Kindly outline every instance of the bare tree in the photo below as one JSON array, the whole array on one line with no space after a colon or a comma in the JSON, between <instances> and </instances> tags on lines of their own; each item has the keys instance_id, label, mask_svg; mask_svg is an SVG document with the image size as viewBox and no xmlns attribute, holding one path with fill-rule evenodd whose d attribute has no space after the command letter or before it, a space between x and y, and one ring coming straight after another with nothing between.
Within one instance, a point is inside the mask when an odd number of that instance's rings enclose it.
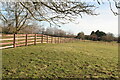
<instances>
[{"instance_id":1,"label":"bare tree","mask_svg":"<svg viewBox=\"0 0 120 80\"><path fill-rule=\"evenodd\" d=\"M77 36L76 37L76 38L81 39L83 40L85 37L84 32L79 32Z\"/></svg>"},{"instance_id":2,"label":"bare tree","mask_svg":"<svg viewBox=\"0 0 120 80\"><path fill-rule=\"evenodd\" d=\"M71 2L70 0L66 0L57 2L52 0L47 0L46 2L41 0L38 1L40 2L26 2L24 3L20 2L20 3L32 16L35 20L42 21L46 21L50 23L50 25L56 24L55 25L59 26L58 23L58 22L64 24L68 22L69 21L73 21L77 16L81 16L82 18L82 14L95 15L97 15L94 12L95 6L93 5L88 4L80 1L81 2Z\"/></svg>"},{"instance_id":3,"label":"bare tree","mask_svg":"<svg viewBox=\"0 0 120 80\"><path fill-rule=\"evenodd\" d=\"M43 28L42 25L38 25L38 23L34 21L34 22L31 23L31 22L25 27L20 30L19 33L42 33Z\"/></svg>"},{"instance_id":4,"label":"bare tree","mask_svg":"<svg viewBox=\"0 0 120 80\"><path fill-rule=\"evenodd\" d=\"M98 40L98 36L96 34L92 34L91 36L90 34L90 40L97 41Z\"/></svg>"},{"instance_id":5,"label":"bare tree","mask_svg":"<svg viewBox=\"0 0 120 80\"><path fill-rule=\"evenodd\" d=\"M57 23L61 23L64 24L69 22L67 21L73 21L78 15L82 16L82 13L85 13L89 15L96 15L93 13L94 11L95 6L94 5L90 5L83 2L71 2L68 0L64 0L64 2L56 2L49 0L47 0L47 2L40 0L38 1L40 2L31 2L33 1L29 2L3 2L3 7L5 7L1 9L4 9L0 11L0 19L6 24L8 25L6 26L11 26L15 27L15 29L14 33L18 33L23 27L26 27L24 26L28 24L26 24L28 20L32 19L42 22L40 21L45 21L50 23L50 26L53 25L61 26Z\"/></svg>"},{"instance_id":6,"label":"bare tree","mask_svg":"<svg viewBox=\"0 0 120 80\"><path fill-rule=\"evenodd\" d=\"M114 41L114 35L111 33L107 33L107 35L102 37L103 42L104 41L108 41L109 42Z\"/></svg>"},{"instance_id":7,"label":"bare tree","mask_svg":"<svg viewBox=\"0 0 120 80\"><path fill-rule=\"evenodd\" d=\"M75 0L64 0L60 1L54 0L49 0L43 1L45 0L39 0L35 2L31 0L32 1L26 2L9 2L11 3L5 2L3 4L3 8L1 9L4 9L0 11L0 19L6 24L9 26L11 25L15 27L15 29L14 33L18 33L23 27L29 23L26 22L32 19L33 21L33 19L41 22L44 21L48 22L50 25L51 26L55 25L60 26L60 24L64 24L75 20L78 16L81 16L81 18L83 14L92 15L98 15L94 12L96 8L97 7L93 4L89 3L80 1L76 2ZM99 5L100 4L103 2L100 0L91 0L93 1L97 1ZM108 3L109 1L111 11L115 13L112 9L112 6L110 1L108 0ZM114 0L112 1L114 1L117 8L119 8L119 6L117 6L117 2Z\"/></svg>"},{"instance_id":8,"label":"bare tree","mask_svg":"<svg viewBox=\"0 0 120 80\"><path fill-rule=\"evenodd\" d=\"M21 29L25 27L27 24L26 24L28 19L30 19L30 17L31 17L26 9L23 9L25 8L21 6L19 2L3 2L3 7L5 7L1 9L4 9L0 11L0 16L1 14L0 18L3 22L5 25L3 25L9 27L7 28L14 27L15 28L14 33L18 33Z\"/></svg>"},{"instance_id":9,"label":"bare tree","mask_svg":"<svg viewBox=\"0 0 120 80\"><path fill-rule=\"evenodd\" d=\"M49 28L46 28L45 34L52 35L54 35L54 29L51 27L47 27Z\"/></svg>"}]
</instances>

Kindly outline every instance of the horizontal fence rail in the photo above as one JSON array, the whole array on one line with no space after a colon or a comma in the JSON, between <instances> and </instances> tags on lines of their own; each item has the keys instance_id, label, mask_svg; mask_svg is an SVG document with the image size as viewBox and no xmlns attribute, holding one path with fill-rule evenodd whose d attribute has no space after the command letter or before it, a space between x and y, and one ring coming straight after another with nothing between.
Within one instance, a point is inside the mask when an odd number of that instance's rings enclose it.
<instances>
[{"instance_id":1,"label":"horizontal fence rail","mask_svg":"<svg viewBox=\"0 0 120 80\"><path fill-rule=\"evenodd\" d=\"M79 39L71 38L60 37L56 37L40 34L4 34L0 35L1 36L2 36L0 40L0 45L1 45L0 49L9 48L13 47L14 48L20 46L37 45L35 44L42 43L65 43L70 42L74 40L78 40Z\"/></svg>"}]
</instances>

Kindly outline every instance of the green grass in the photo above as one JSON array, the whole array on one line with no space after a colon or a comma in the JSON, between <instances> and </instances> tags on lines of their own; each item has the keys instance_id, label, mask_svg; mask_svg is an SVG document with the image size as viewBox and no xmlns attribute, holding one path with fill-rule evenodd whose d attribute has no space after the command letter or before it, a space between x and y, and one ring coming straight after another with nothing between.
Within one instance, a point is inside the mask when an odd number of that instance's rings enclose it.
<instances>
[{"instance_id":1,"label":"green grass","mask_svg":"<svg viewBox=\"0 0 120 80\"><path fill-rule=\"evenodd\" d=\"M57 77L66 78L118 78L118 68L117 70L118 64L118 47L117 43L113 43L97 42L88 41L84 42L80 41L79 42L55 44L41 44L24 47L20 47L7 49L2 50L3 56L3 77L6 78L30 78L28 77L37 78L59 78Z\"/></svg>"}]
</instances>

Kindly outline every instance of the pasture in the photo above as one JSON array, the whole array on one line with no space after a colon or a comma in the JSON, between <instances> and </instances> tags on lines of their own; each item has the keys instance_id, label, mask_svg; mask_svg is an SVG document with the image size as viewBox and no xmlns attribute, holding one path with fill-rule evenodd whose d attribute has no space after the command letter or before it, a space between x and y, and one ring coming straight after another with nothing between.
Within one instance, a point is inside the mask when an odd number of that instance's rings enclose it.
<instances>
[{"instance_id":1,"label":"pasture","mask_svg":"<svg viewBox=\"0 0 120 80\"><path fill-rule=\"evenodd\" d=\"M49 43L47 44L43 43L35 45L19 47L15 48L3 49L2 52L3 76L2 74L3 78L114 78L118 78L118 47L117 43L108 43L102 42L84 41L74 41L76 42L64 43L59 43L53 44Z\"/></svg>"}]
</instances>

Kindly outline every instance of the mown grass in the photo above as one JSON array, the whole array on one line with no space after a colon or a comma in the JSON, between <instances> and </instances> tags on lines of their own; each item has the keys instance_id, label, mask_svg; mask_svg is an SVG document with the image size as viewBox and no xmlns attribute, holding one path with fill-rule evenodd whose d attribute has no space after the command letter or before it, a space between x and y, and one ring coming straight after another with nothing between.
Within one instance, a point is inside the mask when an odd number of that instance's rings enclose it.
<instances>
[{"instance_id":1,"label":"mown grass","mask_svg":"<svg viewBox=\"0 0 120 80\"><path fill-rule=\"evenodd\" d=\"M59 78L57 77L66 78L118 78L118 47L117 43L113 43L97 42L88 41L84 42L82 41L78 41L80 42L63 43L59 44L41 44L30 46L25 47L21 47L6 49L2 50L3 66L3 78L30 78L28 77L37 78Z\"/></svg>"}]
</instances>

